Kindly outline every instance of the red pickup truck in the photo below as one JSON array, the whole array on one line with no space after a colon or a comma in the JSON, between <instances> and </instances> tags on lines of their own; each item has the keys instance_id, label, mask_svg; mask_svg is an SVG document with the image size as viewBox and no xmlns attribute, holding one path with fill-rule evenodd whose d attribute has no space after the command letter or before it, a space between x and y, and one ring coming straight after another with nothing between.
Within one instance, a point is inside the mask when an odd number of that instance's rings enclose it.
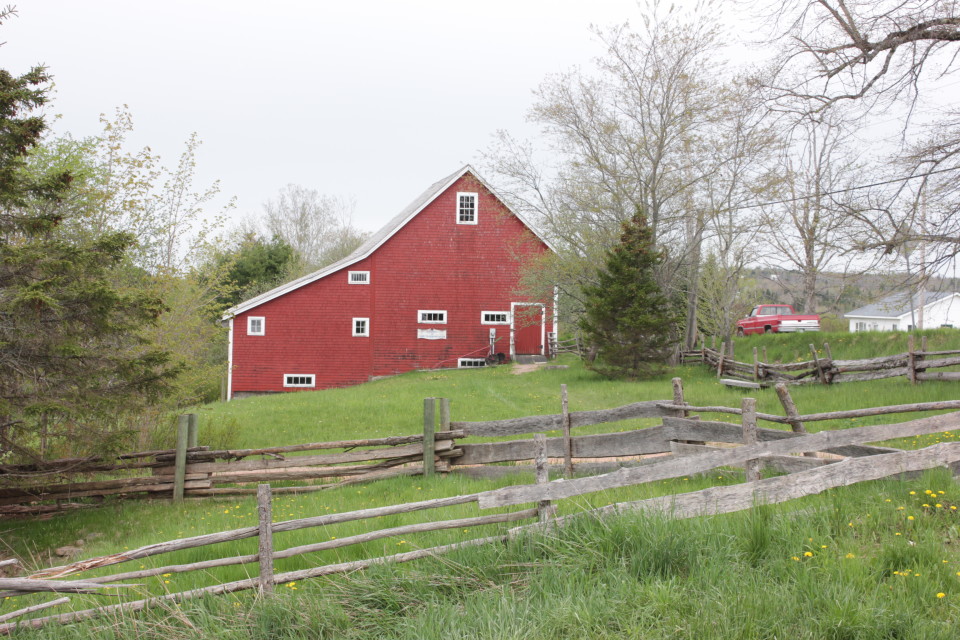
<instances>
[{"instance_id":1,"label":"red pickup truck","mask_svg":"<svg viewBox=\"0 0 960 640\"><path fill-rule=\"evenodd\" d=\"M757 305L747 317L737 321L737 335L741 336L760 333L778 333L820 331L820 319L818 315L800 315L796 313L792 306L783 304L772 304L768 305Z\"/></svg>"}]
</instances>

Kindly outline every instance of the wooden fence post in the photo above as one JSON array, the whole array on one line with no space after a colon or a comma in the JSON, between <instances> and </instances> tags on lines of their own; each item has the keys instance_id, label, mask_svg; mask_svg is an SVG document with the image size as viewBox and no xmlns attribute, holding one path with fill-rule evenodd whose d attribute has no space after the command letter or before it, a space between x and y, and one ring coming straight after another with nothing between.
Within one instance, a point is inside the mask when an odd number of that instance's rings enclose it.
<instances>
[{"instance_id":1,"label":"wooden fence post","mask_svg":"<svg viewBox=\"0 0 960 640\"><path fill-rule=\"evenodd\" d=\"M424 407L423 438L422 446L423 452L423 476L428 477L433 476L435 471L435 436L436 414L436 398L424 398Z\"/></svg>"},{"instance_id":2,"label":"wooden fence post","mask_svg":"<svg viewBox=\"0 0 960 640\"><path fill-rule=\"evenodd\" d=\"M732 361L736 361L735 352L735 341L731 338L729 345L729 354L730 358Z\"/></svg>"},{"instance_id":3,"label":"wooden fence post","mask_svg":"<svg viewBox=\"0 0 960 640\"><path fill-rule=\"evenodd\" d=\"M568 404L567 385L561 383L561 397L562 419L563 438L564 448L564 475L568 478L572 477L574 470L572 458L571 424Z\"/></svg>"},{"instance_id":4,"label":"wooden fence post","mask_svg":"<svg viewBox=\"0 0 960 640\"><path fill-rule=\"evenodd\" d=\"M258 484L257 490L258 516L259 524L258 537L259 590L262 595L274 594L274 576L272 530L272 493L270 484Z\"/></svg>"},{"instance_id":5,"label":"wooden fence post","mask_svg":"<svg viewBox=\"0 0 960 640\"><path fill-rule=\"evenodd\" d=\"M187 444L188 448L193 448L198 446L198 418L197 414L192 414L188 414L188 433Z\"/></svg>"},{"instance_id":6,"label":"wooden fence post","mask_svg":"<svg viewBox=\"0 0 960 640\"><path fill-rule=\"evenodd\" d=\"M757 429L756 406L756 400L752 398L742 398L742 415L743 444L746 446L752 445L757 443ZM757 459L750 459L745 462L745 477L747 482L755 481L760 479L760 461Z\"/></svg>"},{"instance_id":7,"label":"wooden fence post","mask_svg":"<svg viewBox=\"0 0 960 640\"><path fill-rule=\"evenodd\" d=\"M549 468L547 454L547 445L546 436L542 433L535 433L534 438L535 461L536 475L536 484L545 484L549 482ZM539 522L547 522L553 518L556 510L549 500L544 500L537 503L538 517Z\"/></svg>"},{"instance_id":8,"label":"wooden fence post","mask_svg":"<svg viewBox=\"0 0 960 640\"><path fill-rule=\"evenodd\" d=\"M908 335L908 358L907 377L912 384L917 384L916 371L915 338L913 334Z\"/></svg>"},{"instance_id":9,"label":"wooden fence post","mask_svg":"<svg viewBox=\"0 0 960 640\"><path fill-rule=\"evenodd\" d=\"M762 361L765 363L769 363L767 352L767 347L763 345L762 350Z\"/></svg>"},{"instance_id":10,"label":"wooden fence post","mask_svg":"<svg viewBox=\"0 0 960 640\"><path fill-rule=\"evenodd\" d=\"M819 379L822 384L827 384L826 376L820 363L815 346L812 342L809 346L812 355L813 361L816 368Z\"/></svg>"},{"instance_id":11,"label":"wooden fence post","mask_svg":"<svg viewBox=\"0 0 960 640\"><path fill-rule=\"evenodd\" d=\"M759 370L758 349L755 345L753 348L753 376L755 381L759 380Z\"/></svg>"},{"instance_id":12,"label":"wooden fence post","mask_svg":"<svg viewBox=\"0 0 960 640\"><path fill-rule=\"evenodd\" d=\"M726 350L726 343L721 341L721 347L719 351L718 363L717 368L717 376L718 378L722 377L723 371L723 367Z\"/></svg>"},{"instance_id":13,"label":"wooden fence post","mask_svg":"<svg viewBox=\"0 0 960 640\"><path fill-rule=\"evenodd\" d=\"M673 394L673 405L681 405L681 406L685 404L684 394L682 380L679 376L674 378L672 378ZM684 409L679 409L676 416L684 418L689 416L689 412Z\"/></svg>"},{"instance_id":14,"label":"wooden fence post","mask_svg":"<svg viewBox=\"0 0 960 640\"><path fill-rule=\"evenodd\" d=\"M797 418L800 414L785 383L781 382L775 385L775 390L777 394L793 432L796 433L807 434L804 423ZM804 457L817 457L815 452L804 452Z\"/></svg>"},{"instance_id":15,"label":"wooden fence post","mask_svg":"<svg viewBox=\"0 0 960 640\"><path fill-rule=\"evenodd\" d=\"M188 444L189 420L189 416L185 414L178 417L176 444L173 498L174 501L182 501L184 497L184 490L186 467L186 452Z\"/></svg>"}]
</instances>

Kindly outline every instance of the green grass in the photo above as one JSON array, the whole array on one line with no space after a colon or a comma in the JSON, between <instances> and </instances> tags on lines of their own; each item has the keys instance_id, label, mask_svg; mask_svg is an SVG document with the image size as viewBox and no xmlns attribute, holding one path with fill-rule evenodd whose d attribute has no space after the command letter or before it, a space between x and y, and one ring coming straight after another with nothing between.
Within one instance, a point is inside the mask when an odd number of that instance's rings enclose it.
<instances>
[{"instance_id":1,"label":"green grass","mask_svg":"<svg viewBox=\"0 0 960 640\"><path fill-rule=\"evenodd\" d=\"M287 587L277 603L261 603L248 595L206 599L165 614L154 613L119 622L117 627L95 623L41 632L38 637L292 637L624 637L943 637L944 624L954 622L960 595L954 545L960 534L952 502L960 493L949 477L934 474L924 481L871 483L749 513L672 523L636 517L600 523L588 521L548 538L461 552L450 558L379 569L349 578L323 579ZM683 377L688 403L737 407L744 396L757 397L759 411L783 414L773 390L745 391L721 386L704 366L690 365L645 382L609 381L596 376L571 359L568 368L513 375L509 367L412 373L346 389L257 397L201 407L201 444L239 448L418 433L424 396L451 398L453 420L480 420L559 412L559 384L568 384L571 411L608 408L636 401L671 398L671 376ZM84 558L166 540L256 524L253 499L194 499L177 506L165 501L111 501L95 510L70 513L51 519L0 522L0 546L39 567L58 563L49 550L88 537ZM528 473L493 481L476 481L461 477L403 478L312 494L277 497L273 515L282 520L473 492L533 481ZM927 382L913 387L904 379L791 389L801 413L960 398L957 383ZM804 342L829 340L836 358L868 357L906 350L901 334L810 334L801 336L758 336L737 341L738 358L745 345L766 344L771 359L803 359ZM279 562L278 572L493 534L507 525L474 531L450 531L376 542ZM743 481L741 472L720 470L709 474L596 494L561 502L561 515L601 505ZM474 504L434 511L277 535L278 549L413 522L480 515ZM197 574L181 574L144 580L143 594L157 594L247 577L257 567L250 565ZM208 559L209 547L121 565L117 571ZM944 507L925 507L907 492L927 489L945 490ZM953 331L930 332L930 349L960 348ZM255 540L215 547L217 555L255 553ZM654 420L596 426L579 433L637 428ZM873 419L807 425L812 430L876 423ZM909 447L927 446L943 435L897 443ZM1 612L33 602L20 598L0 605ZM909 569L920 577L884 573ZM809 545L827 544L829 555ZM74 597L77 607L93 598ZM191 632L181 615L199 628Z\"/></svg>"}]
</instances>

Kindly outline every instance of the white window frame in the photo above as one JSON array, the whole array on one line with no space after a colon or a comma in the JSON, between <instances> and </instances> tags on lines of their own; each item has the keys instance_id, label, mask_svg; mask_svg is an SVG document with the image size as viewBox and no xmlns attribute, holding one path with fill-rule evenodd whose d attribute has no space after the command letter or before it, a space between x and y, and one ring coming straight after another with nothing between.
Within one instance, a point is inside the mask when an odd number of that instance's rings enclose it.
<instances>
[{"instance_id":1,"label":"white window frame","mask_svg":"<svg viewBox=\"0 0 960 640\"><path fill-rule=\"evenodd\" d=\"M486 362L485 358L458 358L458 368L470 368L468 369L486 367Z\"/></svg>"},{"instance_id":2,"label":"white window frame","mask_svg":"<svg viewBox=\"0 0 960 640\"><path fill-rule=\"evenodd\" d=\"M446 310L418 310L418 324L447 324L447 314ZM438 320L423 318L428 314L438 314L442 316L442 318Z\"/></svg>"},{"instance_id":3,"label":"white window frame","mask_svg":"<svg viewBox=\"0 0 960 640\"><path fill-rule=\"evenodd\" d=\"M366 285L370 284L370 271L348 271L348 284L355 285ZM353 276L357 276L361 278L360 280L355 280Z\"/></svg>"},{"instance_id":4,"label":"white window frame","mask_svg":"<svg viewBox=\"0 0 960 640\"><path fill-rule=\"evenodd\" d=\"M257 316L247 316L247 335L252 336L265 336L265 317ZM260 331L253 331L253 325L255 321L259 321L260 325Z\"/></svg>"},{"instance_id":5,"label":"white window frame","mask_svg":"<svg viewBox=\"0 0 960 640\"><path fill-rule=\"evenodd\" d=\"M479 216L479 197L477 192L457 192L456 197L455 215L457 224L468 225L477 225ZM473 216L472 220L461 220L461 197L468 197L472 198L473 204Z\"/></svg>"},{"instance_id":6,"label":"white window frame","mask_svg":"<svg viewBox=\"0 0 960 640\"><path fill-rule=\"evenodd\" d=\"M417 339L436 340L445 340L447 337L446 329L436 329L433 328L429 329L417 329Z\"/></svg>"},{"instance_id":7,"label":"white window frame","mask_svg":"<svg viewBox=\"0 0 960 640\"><path fill-rule=\"evenodd\" d=\"M370 337L370 318L362 318L356 317L352 319L352 335L355 337ZM365 322L362 333L357 331L357 323L361 321Z\"/></svg>"},{"instance_id":8,"label":"white window frame","mask_svg":"<svg viewBox=\"0 0 960 640\"><path fill-rule=\"evenodd\" d=\"M511 323L510 311L481 311L481 325L510 325ZM487 314L495 314L499 315L501 314L505 316L505 321L491 321L486 319Z\"/></svg>"},{"instance_id":9,"label":"white window frame","mask_svg":"<svg viewBox=\"0 0 960 640\"><path fill-rule=\"evenodd\" d=\"M284 388L315 388L316 384L316 379L315 374L292 373L290 374L284 374ZM309 382L290 382L289 379L294 377L299 378L309 378Z\"/></svg>"}]
</instances>

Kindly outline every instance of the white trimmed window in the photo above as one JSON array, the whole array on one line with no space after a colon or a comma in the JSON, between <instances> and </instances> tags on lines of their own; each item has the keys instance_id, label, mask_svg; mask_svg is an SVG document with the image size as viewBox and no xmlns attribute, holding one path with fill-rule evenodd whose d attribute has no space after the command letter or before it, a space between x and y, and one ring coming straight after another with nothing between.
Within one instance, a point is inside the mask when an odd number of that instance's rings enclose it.
<instances>
[{"instance_id":1,"label":"white trimmed window","mask_svg":"<svg viewBox=\"0 0 960 640\"><path fill-rule=\"evenodd\" d=\"M476 225L478 220L478 194L470 192L457 192L457 224L469 224Z\"/></svg>"},{"instance_id":2,"label":"white trimmed window","mask_svg":"<svg viewBox=\"0 0 960 640\"><path fill-rule=\"evenodd\" d=\"M247 318L247 334L253 336L265 336L265 317L253 317L251 316Z\"/></svg>"},{"instance_id":3,"label":"white trimmed window","mask_svg":"<svg viewBox=\"0 0 960 640\"><path fill-rule=\"evenodd\" d=\"M424 324L445 324L447 320L447 314L445 310L418 310L418 322Z\"/></svg>"},{"instance_id":4,"label":"white trimmed window","mask_svg":"<svg viewBox=\"0 0 960 640\"><path fill-rule=\"evenodd\" d=\"M445 329L418 329L418 339L437 340L446 339L447 333Z\"/></svg>"},{"instance_id":5,"label":"white trimmed window","mask_svg":"<svg viewBox=\"0 0 960 640\"><path fill-rule=\"evenodd\" d=\"M506 311L481 311L481 324L486 325L510 325L510 314Z\"/></svg>"},{"instance_id":6,"label":"white trimmed window","mask_svg":"<svg viewBox=\"0 0 960 640\"><path fill-rule=\"evenodd\" d=\"M353 318L353 336L366 337L370 336L370 325L369 318Z\"/></svg>"},{"instance_id":7,"label":"white trimmed window","mask_svg":"<svg viewBox=\"0 0 960 640\"><path fill-rule=\"evenodd\" d=\"M311 388L315 387L315 374L284 374L284 387Z\"/></svg>"},{"instance_id":8,"label":"white trimmed window","mask_svg":"<svg viewBox=\"0 0 960 640\"><path fill-rule=\"evenodd\" d=\"M458 361L458 368L477 368L486 366L486 362L484 358L459 358Z\"/></svg>"},{"instance_id":9,"label":"white trimmed window","mask_svg":"<svg viewBox=\"0 0 960 640\"><path fill-rule=\"evenodd\" d=\"M370 284L370 271L348 271L348 284Z\"/></svg>"}]
</instances>

